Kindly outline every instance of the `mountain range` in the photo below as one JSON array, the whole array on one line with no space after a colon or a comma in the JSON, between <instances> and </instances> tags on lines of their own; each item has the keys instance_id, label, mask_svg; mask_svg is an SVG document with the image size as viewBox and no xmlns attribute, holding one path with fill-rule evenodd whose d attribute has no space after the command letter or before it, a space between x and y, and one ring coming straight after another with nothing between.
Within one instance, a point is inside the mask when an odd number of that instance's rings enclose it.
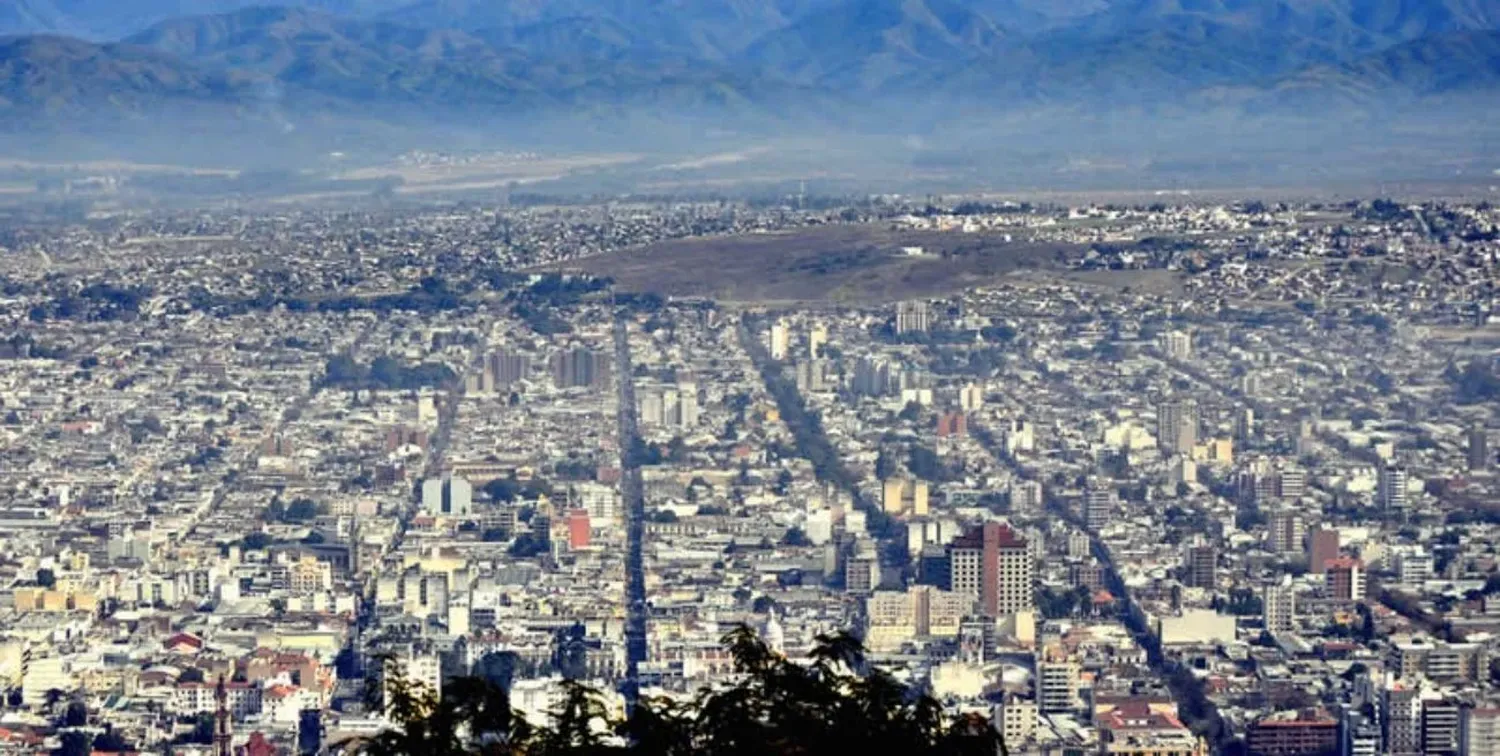
<instances>
[{"instance_id":1,"label":"mountain range","mask_svg":"<svg viewBox=\"0 0 1500 756\"><path fill-rule=\"evenodd\" d=\"M0 0L0 122L8 130L45 130L185 113L204 119L262 119L281 125L342 119L494 122L552 118L697 118L718 128L750 131L768 124L883 125L897 132L959 113L969 118L1045 109L1067 111L1128 110L1156 114L1309 112L1309 107L1369 115L1396 104L1432 104L1449 97L1471 102L1500 96L1500 4L1489 0L714 0L301 0L278 6L253 5L246 0Z\"/></svg>"}]
</instances>

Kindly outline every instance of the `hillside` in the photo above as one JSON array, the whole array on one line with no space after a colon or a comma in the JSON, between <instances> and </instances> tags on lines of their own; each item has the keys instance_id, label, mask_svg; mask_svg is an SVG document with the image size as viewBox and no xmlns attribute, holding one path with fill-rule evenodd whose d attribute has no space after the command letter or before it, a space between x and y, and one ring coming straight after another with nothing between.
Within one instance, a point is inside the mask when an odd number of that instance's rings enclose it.
<instances>
[{"instance_id":1,"label":"hillside","mask_svg":"<svg viewBox=\"0 0 1500 756\"><path fill-rule=\"evenodd\" d=\"M232 105L239 99L242 85L234 77L201 69L173 56L143 47L120 44L99 45L71 38L43 35L35 36L0 38L0 117L23 121L29 118L75 116L105 109L124 115L146 115L155 108L174 103L189 103Z\"/></svg>"},{"instance_id":2,"label":"hillside","mask_svg":"<svg viewBox=\"0 0 1500 756\"><path fill-rule=\"evenodd\" d=\"M243 0L209 0L228 12L167 18L118 42L102 43L50 34L6 38L0 46L0 103L8 128L67 129L77 120L144 117L185 107L223 119L267 119L284 131L309 123L471 126L483 130L564 120L598 134L640 127L644 138L661 137L661 126L686 124L697 133L751 134L817 127L889 134L922 133L958 115L978 126L1000 117L1052 139L1079 113L1117 112L1163 117L1212 111L1217 118L1284 113L1303 118L1371 117L1418 101L1441 118L1443 97L1471 102L1500 92L1500 61L1495 54L1496 8L1484 0L1015 0L733 0L722 2L619 0L306 0L295 7L244 6ZM132 8L145 18L194 3L181 0L18 0L4 7L6 24L104 27Z\"/></svg>"},{"instance_id":3,"label":"hillside","mask_svg":"<svg viewBox=\"0 0 1500 756\"><path fill-rule=\"evenodd\" d=\"M743 67L768 72L807 84L815 84L838 90L869 90L918 70L947 68L992 54L1002 46L1007 34L986 17L953 0L849 0L811 14L788 27L768 34L737 58Z\"/></svg>"},{"instance_id":4,"label":"hillside","mask_svg":"<svg viewBox=\"0 0 1500 756\"><path fill-rule=\"evenodd\" d=\"M1260 105L1270 102L1308 103L1337 101L1366 106L1396 100L1415 100L1451 96L1493 95L1500 91L1500 31L1471 31L1425 36L1343 64L1313 66L1284 79L1257 97Z\"/></svg>"}]
</instances>

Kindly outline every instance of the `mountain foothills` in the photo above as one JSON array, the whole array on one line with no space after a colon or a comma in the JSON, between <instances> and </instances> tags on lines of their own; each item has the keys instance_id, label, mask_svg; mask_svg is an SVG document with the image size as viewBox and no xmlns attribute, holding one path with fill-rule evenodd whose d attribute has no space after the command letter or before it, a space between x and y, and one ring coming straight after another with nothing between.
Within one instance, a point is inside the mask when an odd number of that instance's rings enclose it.
<instances>
[{"instance_id":1,"label":"mountain foothills","mask_svg":"<svg viewBox=\"0 0 1500 756\"><path fill-rule=\"evenodd\" d=\"M1500 4L1486 0L722 0L307 0L273 8L233 0L0 0L0 96L0 122L7 130L50 130L124 118L149 119L166 113L291 123L348 118L414 122L442 118L520 119L555 114L608 120L632 111L704 119L748 131L770 125L879 123L895 132L950 113L1005 115L1046 109L1081 112L1126 108L1144 112L1305 113L1309 106L1367 115L1402 106L1434 109L1436 101L1481 102L1500 91Z\"/></svg>"}]
</instances>

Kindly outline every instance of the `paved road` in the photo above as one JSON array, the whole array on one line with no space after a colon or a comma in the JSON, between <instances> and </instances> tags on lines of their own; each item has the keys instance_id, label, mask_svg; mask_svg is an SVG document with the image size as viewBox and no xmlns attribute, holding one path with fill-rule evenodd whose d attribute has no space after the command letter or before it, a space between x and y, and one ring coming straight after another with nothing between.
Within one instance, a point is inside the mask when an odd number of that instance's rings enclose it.
<instances>
[{"instance_id":1,"label":"paved road","mask_svg":"<svg viewBox=\"0 0 1500 756\"><path fill-rule=\"evenodd\" d=\"M1091 550L1104 569L1105 584L1121 604L1122 622L1148 653L1148 665L1156 676L1168 683L1179 703L1188 698L1202 701L1200 719L1210 728L1209 733L1214 753L1234 753L1239 744L1212 702L1207 699L1201 681L1173 674L1173 663L1161 653L1160 640L1150 628L1118 570L1109 547L1097 534L1085 528L1081 518L1052 496L1045 496L1045 512L1068 523L1089 535ZM1036 480L1033 472L1023 467L999 445L1000 439L988 428L973 428L973 437L1000 463L1021 479Z\"/></svg>"},{"instance_id":2,"label":"paved road","mask_svg":"<svg viewBox=\"0 0 1500 756\"><path fill-rule=\"evenodd\" d=\"M626 629L627 657L626 679L622 690L629 709L633 710L639 694L639 664L647 660L647 613L643 558L644 518L644 491L640 466L633 449L639 435L628 333L628 315L622 310L617 316L614 330L615 360L614 372L618 385L618 432L620 446L621 488L627 529L626 582L627 621Z\"/></svg>"}]
</instances>

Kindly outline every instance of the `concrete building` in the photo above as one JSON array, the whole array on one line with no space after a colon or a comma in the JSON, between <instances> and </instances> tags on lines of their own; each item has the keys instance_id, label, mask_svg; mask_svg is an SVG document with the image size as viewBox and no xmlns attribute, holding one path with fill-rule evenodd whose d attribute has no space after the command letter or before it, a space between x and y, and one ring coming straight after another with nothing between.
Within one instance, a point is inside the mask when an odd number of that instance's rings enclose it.
<instances>
[{"instance_id":1,"label":"concrete building","mask_svg":"<svg viewBox=\"0 0 1500 756\"><path fill-rule=\"evenodd\" d=\"M1118 504L1117 491L1112 487L1099 484L1097 487L1093 485L1085 492L1083 506L1083 518L1085 526L1090 530L1097 532L1107 526L1113 519L1114 511Z\"/></svg>"},{"instance_id":2,"label":"concrete building","mask_svg":"<svg viewBox=\"0 0 1500 756\"><path fill-rule=\"evenodd\" d=\"M1212 589L1216 584L1217 578L1218 556L1217 548L1209 544L1201 543L1187 546L1184 550L1184 557L1182 569L1182 578L1185 586Z\"/></svg>"},{"instance_id":3,"label":"concrete building","mask_svg":"<svg viewBox=\"0 0 1500 756\"><path fill-rule=\"evenodd\" d=\"M808 330L808 357L812 360L820 360L824 355L824 349L828 342L828 331L827 327L821 324L815 324Z\"/></svg>"},{"instance_id":4,"label":"concrete building","mask_svg":"<svg viewBox=\"0 0 1500 756\"><path fill-rule=\"evenodd\" d=\"M1500 756L1500 708L1487 706L1465 708L1460 716L1459 751L1464 756Z\"/></svg>"},{"instance_id":5,"label":"concrete building","mask_svg":"<svg viewBox=\"0 0 1500 756\"><path fill-rule=\"evenodd\" d=\"M1482 424L1475 424L1468 430L1467 449L1467 467L1472 472L1483 472L1488 471L1491 465L1491 457L1489 449L1487 430Z\"/></svg>"},{"instance_id":6,"label":"concrete building","mask_svg":"<svg viewBox=\"0 0 1500 756\"><path fill-rule=\"evenodd\" d=\"M1035 698L1038 710L1041 714L1061 714L1075 711L1080 707L1079 691L1080 665L1062 644L1049 644L1037 654L1035 666Z\"/></svg>"},{"instance_id":7,"label":"concrete building","mask_svg":"<svg viewBox=\"0 0 1500 756\"><path fill-rule=\"evenodd\" d=\"M1346 556L1334 560L1328 564L1325 573L1325 583L1328 596L1336 601L1351 602L1361 601L1365 598L1366 578L1362 561Z\"/></svg>"},{"instance_id":8,"label":"concrete building","mask_svg":"<svg viewBox=\"0 0 1500 756\"><path fill-rule=\"evenodd\" d=\"M1042 486L1040 482L1031 480L1015 480L1009 486L1009 506L1012 513L1019 515L1026 515L1040 512L1044 503Z\"/></svg>"},{"instance_id":9,"label":"concrete building","mask_svg":"<svg viewBox=\"0 0 1500 756\"><path fill-rule=\"evenodd\" d=\"M456 476L447 476L443 478L430 478L424 481L422 487L422 508L425 513L435 516L467 517L473 513L472 487L466 479Z\"/></svg>"},{"instance_id":10,"label":"concrete building","mask_svg":"<svg viewBox=\"0 0 1500 756\"><path fill-rule=\"evenodd\" d=\"M501 350L488 355L486 366L493 379L497 389L508 389L513 385L529 377L531 370L531 358L527 355Z\"/></svg>"},{"instance_id":11,"label":"concrete building","mask_svg":"<svg viewBox=\"0 0 1500 756\"><path fill-rule=\"evenodd\" d=\"M970 383L959 390L959 407L964 412L971 413L979 411L983 407L984 399L984 390L977 384Z\"/></svg>"},{"instance_id":12,"label":"concrete building","mask_svg":"<svg viewBox=\"0 0 1500 756\"><path fill-rule=\"evenodd\" d=\"M929 306L925 301L906 301L897 304L895 320L895 330L896 334L919 333L924 333L930 330L931 324L931 314Z\"/></svg>"},{"instance_id":13,"label":"concrete building","mask_svg":"<svg viewBox=\"0 0 1500 756\"><path fill-rule=\"evenodd\" d=\"M779 361L787 359L790 353L790 329L784 320L779 320L771 325L768 348L771 359Z\"/></svg>"},{"instance_id":14,"label":"concrete building","mask_svg":"<svg viewBox=\"0 0 1500 756\"><path fill-rule=\"evenodd\" d=\"M1330 528L1317 527L1308 532L1307 541L1308 571L1315 575L1323 572L1327 563L1337 558L1340 552L1340 541L1338 531Z\"/></svg>"},{"instance_id":15,"label":"concrete building","mask_svg":"<svg viewBox=\"0 0 1500 756\"><path fill-rule=\"evenodd\" d=\"M1263 592L1263 616L1265 629L1274 634L1294 631L1295 627L1296 607L1296 595L1289 581L1277 585L1267 586Z\"/></svg>"},{"instance_id":16,"label":"concrete building","mask_svg":"<svg viewBox=\"0 0 1500 756\"><path fill-rule=\"evenodd\" d=\"M930 510L929 497L929 486L926 481L910 478L892 478L885 481L882 488L882 509L888 514L899 516L910 516L923 517L928 515Z\"/></svg>"},{"instance_id":17,"label":"concrete building","mask_svg":"<svg viewBox=\"0 0 1500 756\"><path fill-rule=\"evenodd\" d=\"M550 366L555 387L559 389L580 388L601 388L609 385L611 373L609 357L584 347L576 347L556 352L552 355Z\"/></svg>"},{"instance_id":18,"label":"concrete building","mask_svg":"<svg viewBox=\"0 0 1500 756\"><path fill-rule=\"evenodd\" d=\"M1158 446L1164 454L1186 453L1191 454L1197 443L1199 419L1198 409L1196 401L1191 399L1180 399L1164 402L1157 407L1157 438Z\"/></svg>"},{"instance_id":19,"label":"concrete building","mask_svg":"<svg viewBox=\"0 0 1500 756\"><path fill-rule=\"evenodd\" d=\"M1387 513L1405 513L1408 508L1408 475L1404 468L1394 465L1386 465L1380 469L1378 476L1376 500L1377 506Z\"/></svg>"},{"instance_id":20,"label":"concrete building","mask_svg":"<svg viewBox=\"0 0 1500 756\"><path fill-rule=\"evenodd\" d=\"M1422 702L1418 690L1397 681L1388 681L1381 693L1379 709L1382 732L1382 753L1392 756L1415 756L1422 753Z\"/></svg>"},{"instance_id":21,"label":"concrete building","mask_svg":"<svg viewBox=\"0 0 1500 756\"><path fill-rule=\"evenodd\" d=\"M1461 708L1456 701L1439 698L1427 698L1422 701L1421 714L1421 740L1423 753L1430 756L1459 755Z\"/></svg>"},{"instance_id":22,"label":"concrete building","mask_svg":"<svg viewBox=\"0 0 1500 756\"><path fill-rule=\"evenodd\" d=\"M1337 752L1339 743L1339 721L1323 710L1306 710L1302 711L1277 712L1258 719L1247 728L1246 738L1249 752L1261 756L1307 756Z\"/></svg>"},{"instance_id":23,"label":"concrete building","mask_svg":"<svg viewBox=\"0 0 1500 756\"><path fill-rule=\"evenodd\" d=\"M1171 359L1186 360L1191 357L1192 349L1192 341L1191 336L1188 332L1174 330L1163 333L1158 337L1158 345L1163 355Z\"/></svg>"},{"instance_id":24,"label":"concrete building","mask_svg":"<svg viewBox=\"0 0 1500 756\"><path fill-rule=\"evenodd\" d=\"M1281 509L1271 513L1267 519L1267 549L1279 554L1296 554L1303 551L1306 534L1305 520L1300 511L1293 509Z\"/></svg>"},{"instance_id":25,"label":"concrete building","mask_svg":"<svg viewBox=\"0 0 1500 756\"><path fill-rule=\"evenodd\" d=\"M877 591L866 599L866 642L872 651L887 652L898 650L902 644L913 640L952 639L957 637L962 619L972 612L975 603L973 598L926 585L915 585L903 592Z\"/></svg>"},{"instance_id":26,"label":"concrete building","mask_svg":"<svg viewBox=\"0 0 1500 756\"><path fill-rule=\"evenodd\" d=\"M1035 607L1034 564L1027 542L1006 524L990 522L973 529L949 545L949 556L951 591L978 598L984 616L994 617L1032 611Z\"/></svg>"}]
</instances>

